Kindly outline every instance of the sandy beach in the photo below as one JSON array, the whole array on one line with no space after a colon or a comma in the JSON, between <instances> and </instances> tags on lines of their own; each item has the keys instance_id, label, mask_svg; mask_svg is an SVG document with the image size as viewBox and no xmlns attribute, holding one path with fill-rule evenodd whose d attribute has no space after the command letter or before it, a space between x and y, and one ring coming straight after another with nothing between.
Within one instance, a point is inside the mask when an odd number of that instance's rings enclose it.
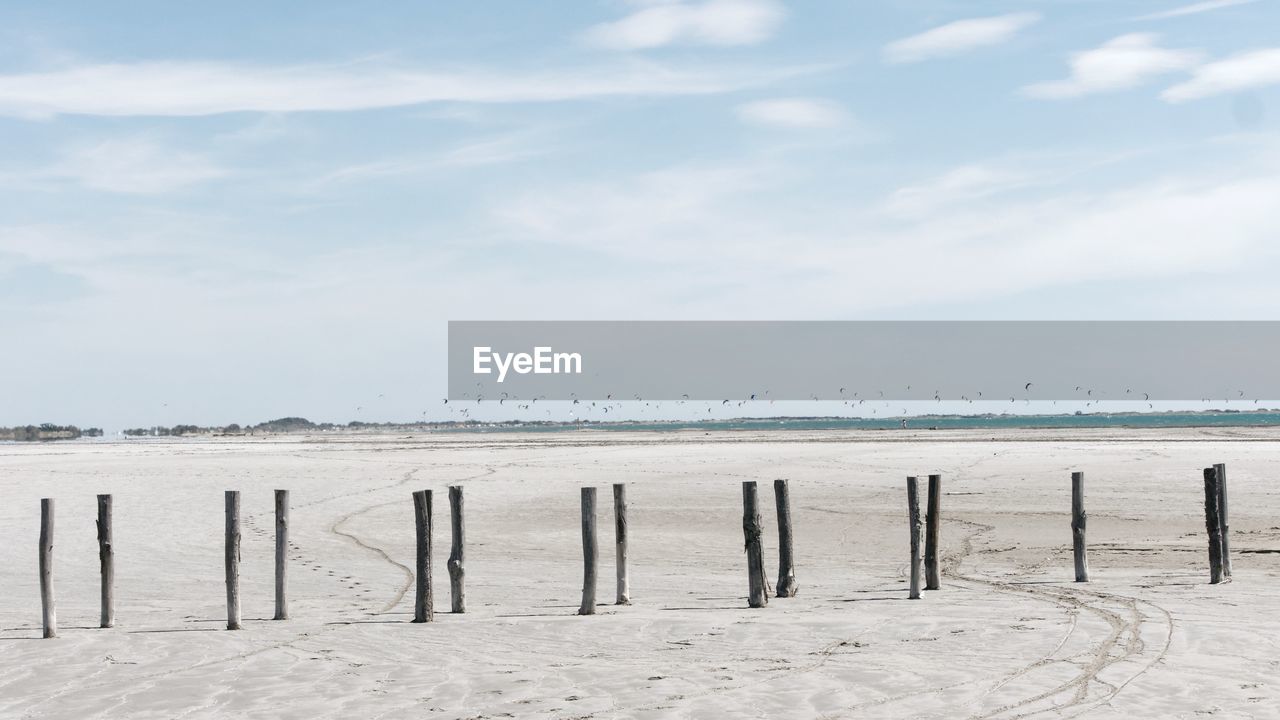
<instances>
[{"instance_id":1,"label":"sandy beach","mask_svg":"<svg viewBox=\"0 0 1280 720\"><path fill-rule=\"evenodd\" d=\"M1270 428L1138 430L640 433L586 432L366 436L348 435L0 446L0 718L668 718L790 717L809 718L1257 718L1280 717L1280 489L1280 437ZM448 613L448 523L438 522L435 537L436 622L412 625L413 490L434 489L436 518L447 518L446 487L454 483L466 490L468 613ZM740 483L760 481L768 575L776 575L777 544L771 480L790 478L799 594L748 609ZM908 601L905 476L943 474L942 589ZM1234 581L1209 586L1201 468L1226 462L1230 481ZM223 490L242 490L244 630L226 632L223 575ZM601 603L597 616L577 617L582 577L578 488L600 486ZM98 561L94 522L96 492L115 495L117 627L98 630ZM56 497L55 578L60 637L41 640L37 547L41 497ZM273 622L273 488L288 488L292 496L291 620ZM613 606L613 529L608 487L617 481L629 485L632 606ZM1069 473L1086 472L1092 582L1072 583Z\"/></svg>"}]
</instances>

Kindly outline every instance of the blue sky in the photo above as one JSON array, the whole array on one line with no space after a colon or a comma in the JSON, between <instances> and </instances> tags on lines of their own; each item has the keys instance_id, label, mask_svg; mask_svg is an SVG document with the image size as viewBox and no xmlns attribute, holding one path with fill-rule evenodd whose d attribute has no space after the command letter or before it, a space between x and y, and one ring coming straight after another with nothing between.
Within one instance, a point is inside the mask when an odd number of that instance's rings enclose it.
<instances>
[{"instance_id":1,"label":"blue sky","mask_svg":"<svg viewBox=\"0 0 1280 720\"><path fill-rule=\"evenodd\" d=\"M954 2L782 2L777 0L604 1L571 3L217 3L10 3L0 6L0 382L0 424L53 421L106 425L243 422L290 414L330 420L443 418L445 321L452 319L1148 319L1276 319L1280 243L1280 4L1274 0Z\"/></svg>"}]
</instances>

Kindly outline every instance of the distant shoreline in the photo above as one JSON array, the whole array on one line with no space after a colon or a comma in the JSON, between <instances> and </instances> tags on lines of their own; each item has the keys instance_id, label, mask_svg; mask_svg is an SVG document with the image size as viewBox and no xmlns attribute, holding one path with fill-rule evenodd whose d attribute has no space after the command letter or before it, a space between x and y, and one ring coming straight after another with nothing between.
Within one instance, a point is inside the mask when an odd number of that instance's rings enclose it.
<instances>
[{"instance_id":1,"label":"distant shoreline","mask_svg":"<svg viewBox=\"0 0 1280 720\"><path fill-rule=\"evenodd\" d=\"M1216 409L1196 412L1174 411L1135 413L1088 413L1023 415L988 413L968 415L948 414L877 418L828 416L779 416L775 417L692 420L551 421L545 420L465 421L398 423L312 423L297 417L286 423L272 421L246 428L198 428L194 426L158 427L151 433L130 431L123 437L114 433L90 440L142 440L162 438L216 438L319 434L354 435L406 432L444 433L567 432L591 430L608 432L748 431L851 430L890 431L903 429L903 419L908 430L1050 429L1280 427L1280 410L1266 409L1244 411ZM36 442L68 442L75 438L46 438ZM13 439L0 439L0 443L13 443Z\"/></svg>"}]
</instances>

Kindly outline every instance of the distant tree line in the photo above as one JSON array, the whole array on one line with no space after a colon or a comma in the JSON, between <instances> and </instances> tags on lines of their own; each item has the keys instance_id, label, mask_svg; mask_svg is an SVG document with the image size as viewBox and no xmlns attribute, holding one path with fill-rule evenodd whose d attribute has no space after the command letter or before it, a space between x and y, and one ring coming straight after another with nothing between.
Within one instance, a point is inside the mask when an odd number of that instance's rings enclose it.
<instances>
[{"instance_id":1,"label":"distant tree line","mask_svg":"<svg viewBox=\"0 0 1280 720\"><path fill-rule=\"evenodd\" d=\"M195 435L237 435L259 433L280 433L333 430L339 427L332 423L314 423L302 417L284 417L256 424L243 426L237 423L233 423L223 426L199 426L188 424L181 424L170 427L160 426L126 429L121 432L126 436L133 437L175 437Z\"/></svg>"},{"instance_id":2,"label":"distant tree line","mask_svg":"<svg viewBox=\"0 0 1280 720\"><path fill-rule=\"evenodd\" d=\"M223 426L201 426L190 424L128 428L120 432L126 437L164 437L246 435L261 433L328 432L342 429L357 430L388 430L463 427L481 424L475 421L451 421L403 423L385 422L380 423L353 421L343 424L325 422L317 423L301 417L283 417L255 424L244 425L233 423ZM0 427L0 440L19 441L44 441L103 437L103 429L94 427L82 429L75 425L40 424L14 427ZM525 426L558 425L556 421L528 421L509 420L488 423L495 426ZM578 421L578 424L594 424L590 421Z\"/></svg>"},{"instance_id":3,"label":"distant tree line","mask_svg":"<svg viewBox=\"0 0 1280 720\"><path fill-rule=\"evenodd\" d=\"M73 425L59 425L51 423L43 423L39 425L20 426L9 428L0 426L0 440L25 441L47 441L69 439L76 439L82 437L102 437L103 431L99 428L91 428L81 429Z\"/></svg>"}]
</instances>

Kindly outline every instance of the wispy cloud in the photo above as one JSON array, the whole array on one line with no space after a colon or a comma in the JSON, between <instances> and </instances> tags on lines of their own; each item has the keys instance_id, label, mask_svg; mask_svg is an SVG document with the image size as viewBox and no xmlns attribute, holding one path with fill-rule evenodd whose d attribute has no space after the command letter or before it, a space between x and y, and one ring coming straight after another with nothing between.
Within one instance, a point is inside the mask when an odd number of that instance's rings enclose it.
<instances>
[{"instance_id":1,"label":"wispy cloud","mask_svg":"<svg viewBox=\"0 0 1280 720\"><path fill-rule=\"evenodd\" d=\"M975 163L951 169L936 177L920 183L900 188L892 193L885 204L885 208L891 215L917 217L935 210L1025 187L1037 181L1035 175L1025 170L1011 168L989 163Z\"/></svg>"},{"instance_id":2,"label":"wispy cloud","mask_svg":"<svg viewBox=\"0 0 1280 720\"><path fill-rule=\"evenodd\" d=\"M1135 87L1156 76L1189 69L1201 61L1202 53L1195 50L1181 50L1167 49L1157 46L1157 35L1136 33L1114 38L1096 49L1072 54L1070 61L1071 76L1064 80L1034 84L1023 88L1024 95L1045 99L1066 99L1097 93L1118 91Z\"/></svg>"},{"instance_id":3,"label":"wispy cloud","mask_svg":"<svg viewBox=\"0 0 1280 720\"><path fill-rule=\"evenodd\" d=\"M739 89L758 82L760 73L681 69L648 62L630 62L604 67L538 72L440 71L361 64L333 66L269 66L206 62L148 62L144 63L84 65L60 70L0 75L0 116L43 117L64 114L111 116L199 116L238 112L350 111L446 102L500 103L545 102L624 96L665 96L709 94Z\"/></svg>"},{"instance_id":4,"label":"wispy cloud","mask_svg":"<svg viewBox=\"0 0 1280 720\"><path fill-rule=\"evenodd\" d=\"M1148 14L1135 18L1135 20L1147 20L1164 19L1199 14L1225 8L1253 3L1258 0L1208 0L1175 8L1165 11Z\"/></svg>"},{"instance_id":5,"label":"wispy cloud","mask_svg":"<svg viewBox=\"0 0 1280 720\"><path fill-rule=\"evenodd\" d=\"M519 162L543 156L553 151L553 147L545 141L534 140L536 133L520 132L471 141L456 145L430 155L403 157L360 163L338 168L298 185L296 189L306 192L314 192L334 185L363 182L449 169L471 168Z\"/></svg>"},{"instance_id":6,"label":"wispy cloud","mask_svg":"<svg viewBox=\"0 0 1280 720\"><path fill-rule=\"evenodd\" d=\"M662 2L645 7L619 20L600 24L588 29L583 37L589 44L612 49L629 50L651 48L677 44L728 46L757 44L772 36L786 15L783 6L774 0L707 0L700 3L679 2Z\"/></svg>"},{"instance_id":7,"label":"wispy cloud","mask_svg":"<svg viewBox=\"0 0 1280 720\"><path fill-rule=\"evenodd\" d=\"M171 149L143 136L105 140L94 144L74 146L63 151L61 159L40 175L72 181L92 189L109 192L137 194L157 194L181 189L228 175L229 171L199 154Z\"/></svg>"},{"instance_id":8,"label":"wispy cloud","mask_svg":"<svg viewBox=\"0 0 1280 720\"><path fill-rule=\"evenodd\" d=\"M848 114L841 105L827 100L810 98L779 98L751 102L739 105L736 112L742 121L752 124L785 128L808 129L822 129L838 127L846 124L849 119Z\"/></svg>"},{"instance_id":9,"label":"wispy cloud","mask_svg":"<svg viewBox=\"0 0 1280 720\"><path fill-rule=\"evenodd\" d=\"M1180 102L1280 83L1280 47L1242 53L1220 60L1207 63L1196 68L1190 80L1170 87L1162 93L1162 98L1170 102Z\"/></svg>"},{"instance_id":10,"label":"wispy cloud","mask_svg":"<svg viewBox=\"0 0 1280 720\"><path fill-rule=\"evenodd\" d=\"M1022 12L998 16L960 20L890 43L884 48L883 55L886 61L892 63L907 63L960 54L977 48L1001 44L1040 19L1038 13Z\"/></svg>"},{"instance_id":11,"label":"wispy cloud","mask_svg":"<svg viewBox=\"0 0 1280 720\"><path fill-rule=\"evenodd\" d=\"M1181 174L1071 192L1002 192L1035 185L1036 168L1022 175L993 170L997 165L979 162L930 184L952 197L986 195L984 203L956 202L886 220L880 207L835 207L815 215L812 204L783 191L792 181L781 163L716 167L681 166L612 183L539 188L514 199L500 217L513 237L587 251L618 268L661 259L661 266L646 268L645 292L673 300L683 316L788 317L799 307L820 307L833 314L1001 297L1082 283L1107 283L1119 289L1138 279L1176 277L1239 270L1270 242L1280 209L1274 201L1280 182L1274 174L1216 177L1190 169ZM848 272L872 268L851 286ZM900 292L906 282L913 292Z\"/></svg>"},{"instance_id":12,"label":"wispy cloud","mask_svg":"<svg viewBox=\"0 0 1280 720\"><path fill-rule=\"evenodd\" d=\"M133 135L88 142L73 143L57 151L57 159L49 163L24 169L10 169L0 172L0 185L15 190L64 190L69 182L90 190L126 194L152 195L183 190L195 185L230 176L233 172L204 154L171 147L147 135Z\"/></svg>"}]
</instances>

